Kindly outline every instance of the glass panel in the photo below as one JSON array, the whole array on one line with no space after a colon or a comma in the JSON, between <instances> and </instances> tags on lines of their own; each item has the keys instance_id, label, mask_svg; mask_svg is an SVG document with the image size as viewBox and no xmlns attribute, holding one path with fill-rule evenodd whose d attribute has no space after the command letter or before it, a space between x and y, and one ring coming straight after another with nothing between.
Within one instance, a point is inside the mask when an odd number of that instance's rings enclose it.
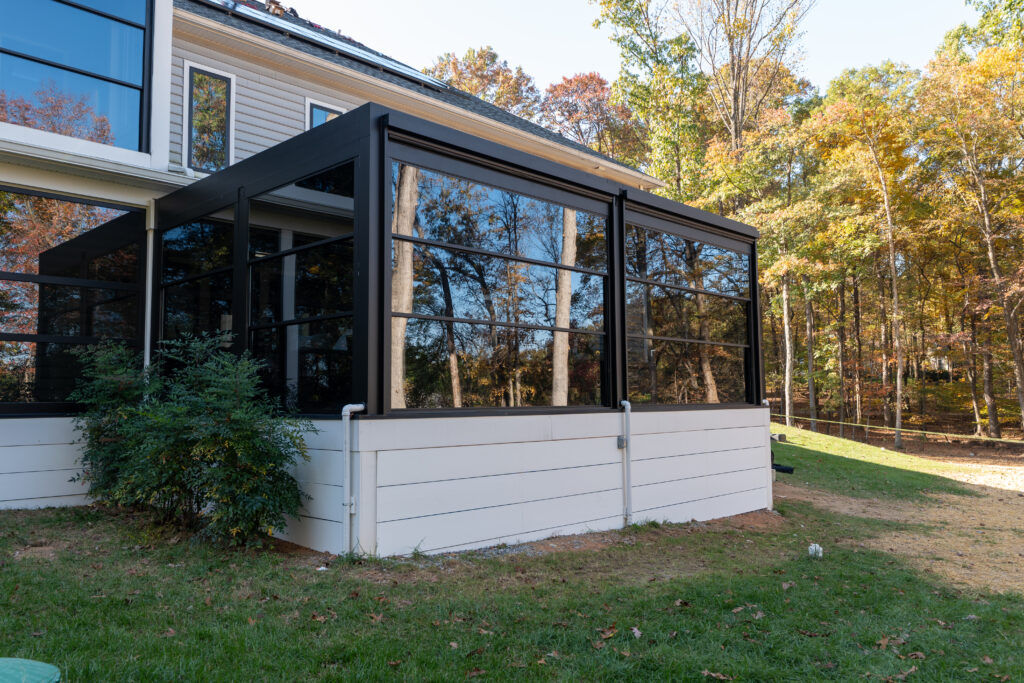
<instances>
[{"instance_id":1,"label":"glass panel","mask_svg":"<svg viewBox=\"0 0 1024 683\"><path fill-rule=\"evenodd\" d=\"M115 16L140 24L145 24L148 0L75 0L78 4L90 7L106 13Z\"/></svg>"},{"instance_id":2,"label":"glass panel","mask_svg":"<svg viewBox=\"0 0 1024 683\"><path fill-rule=\"evenodd\" d=\"M402 278L403 251L412 250L413 290L411 298L396 298L394 303L398 312L555 327L568 327L603 332L604 295L605 277L520 262L473 253L415 244L395 239L393 243L393 282ZM563 287L568 310L560 312L557 303L559 287Z\"/></svg>"},{"instance_id":3,"label":"glass panel","mask_svg":"<svg viewBox=\"0 0 1024 683\"><path fill-rule=\"evenodd\" d=\"M0 121L134 150L140 149L141 91L135 88L115 84L6 54L0 53Z\"/></svg>"},{"instance_id":4,"label":"glass panel","mask_svg":"<svg viewBox=\"0 0 1024 683\"><path fill-rule=\"evenodd\" d=\"M295 183L296 187L323 193L337 195L344 197L354 197L354 163L349 162L326 171L309 177Z\"/></svg>"},{"instance_id":5,"label":"glass panel","mask_svg":"<svg viewBox=\"0 0 1024 683\"><path fill-rule=\"evenodd\" d=\"M627 281L626 315L627 333L633 335L690 339L742 344L748 344L746 303L742 301Z\"/></svg>"},{"instance_id":6,"label":"glass panel","mask_svg":"<svg viewBox=\"0 0 1024 683\"><path fill-rule=\"evenodd\" d=\"M735 296L747 297L749 292L749 256L738 252L675 235L630 225L626 226L626 267L628 276Z\"/></svg>"},{"instance_id":7,"label":"glass panel","mask_svg":"<svg viewBox=\"0 0 1024 683\"><path fill-rule=\"evenodd\" d=\"M636 403L689 404L742 403L746 401L745 378L745 349L702 344L630 339L628 343L627 364L629 400Z\"/></svg>"},{"instance_id":8,"label":"glass panel","mask_svg":"<svg viewBox=\"0 0 1024 683\"><path fill-rule=\"evenodd\" d=\"M392 229L394 233L472 247L522 257L603 271L607 271L606 218L527 196L395 162L392 171L393 208Z\"/></svg>"},{"instance_id":9,"label":"glass panel","mask_svg":"<svg viewBox=\"0 0 1024 683\"><path fill-rule=\"evenodd\" d=\"M275 230L251 227L249 233L249 258L253 259L266 257L281 250L280 245L280 232Z\"/></svg>"},{"instance_id":10,"label":"glass panel","mask_svg":"<svg viewBox=\"0 0 1024 683\"><path fill-rule=\"evenodd\" d=\"M0 403L53 402L64 402L75 387L75 381L80 375L78 362L71 352L76 346L60 344L28 342L0 342Z\"/></svg>"},{"instance_id":11,"label":"glass panel","mask_svg":"<svg viewBox=\"0 0 1024 683\"><path fill-rule=\"evenodd\" d=\"M25 194L0 191L0 271L19 273L85 277L123 281L124 276L134 280L139 263L123 263L124 270L116 274L103 266L112 250L144 237L144 222L140 213L133 213L80 203Z\"/></svg>"},{"instance_id":12,"label":"glass panel","mask_svg":"<svg viewBox=\"0 0 1024 683\"><path fill-rule=\"evenodd\" d=\"M230 162L229 155L230 136L229 123L230 79L191 68L190 73L190 139L189 166L197 170L212 172L225 168Z\"/></svg>"},{"instance_id":13,"label":"glass panel","mask_svg":"<svg viewBox=\"0 0 1024 683\"><path fill-rule=\"evenodd\" d=\"M141 87L143 82L144 44L145 31L53 0L0 0L0 48Z\"/></svg>"},{"instance_id":14,"label":"glass panel","mask_svg":"<svg viewBox=\"0 0 1024 683\"><path fill-rule=\"evenodd\" d=\"M232 331L231 304L232 293L231 289L232 281L230 271L163 288L164 326L162 339L174 339L184 335L205 332Z\"/></svg>"},{"instance_id":15,"label":"glass panel","mask_svg":"<svg viewBox=\"0 0 1024 683\"><path fill-rule=\"evenodd\" d=\"M353 307L352 290L354 281L353 266L353 244L351 239L310 248L285 257L269 259L253 265L251 281L252 323L257 324L351 313Z\"/></svg>"},{"instance_id":16,"label":"glass panel","mask_svg":"<svg viewBox=\"0 0 1024 683\"><path fill-rule=\"evenodd\" d=\"M203 219L167 230L162 236L162 282L169 282L232 265L233 224L226 222L207 219Z\"/></svg>"},{"instance_id":17,"label":"glass panel","mask_svg":"<svg viewBox=\"0 0 1024 683\"><path fill-rule=\"evenodd\" d=\"M404 405L397 405L393 395L392 408L511 407L516 406L601 405L602 336L597 335L504 328L495 326L394 318L393 323L404 319L405 350L403 371ZM556 387L555 375L561 376L562 387ZM553 362L556 355L561 362Z\"/></svg>"},{"instance_id":18,"label":"glass panel","mask_svg":"<svg viewBox=\"0 0 1024 683\"><path fill-rule=\"evenodd\" d=\"M351 319L326 320L254 330L250 334L251 350L254 356L266 361L265 384L271 394L282 399L286 407L309 413L338 413L344 404L351 402L352 346L353 333Z\"/></svg>"},{"instance_id":19,"label":"glass panel","mask_svg":"<svg viewBox=\"0 0 1024 683\"><path fill-rule=\"evenodd\" d=\"M310 104L310 128L316 127L341 116L341 112L314 104Z\"/></svg>"},{"instance_id":20,"label":"glass panel","mask_svg":"<svg viewBox=\"0 0 1024 683\"><path fill-rule=\"evenodd\" d=\"M132 339L136 336L138 308L138 296L136 292L90 289L74 286L63 286L12 281L0 281L0 333L109 337Z\"/></svg>"}]
</instances>

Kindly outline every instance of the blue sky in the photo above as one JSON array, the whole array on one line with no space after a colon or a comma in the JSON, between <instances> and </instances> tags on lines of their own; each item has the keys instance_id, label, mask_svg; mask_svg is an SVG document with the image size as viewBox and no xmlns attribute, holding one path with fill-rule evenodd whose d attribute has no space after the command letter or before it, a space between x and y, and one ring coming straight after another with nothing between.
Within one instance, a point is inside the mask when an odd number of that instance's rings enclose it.
<instances>
[{"instance_id":1,"label":"blue sky","mask_svg":"<svg viewBox=\"0 0 1024 683\"><path fill-rule=\"evenodd\" d=\"M282 0L286 6L293 6L304 17L350 36L379 51L419 68L429 65L437 55L450 50L462 54L468 47L490 44L513 65L518 64L535 77L541 89L565 75L596 70L611 81L618 72L618 49L607 39L607 31L591 28L598 9L585 0L389 0L375 2L326 0ZM845 68L877 63L887 58L923 68L948 29L976 17L974 10L965 7L963 0L820 0L805 19L804 56L800 71L822 89Z\"/></svg>"}]
</instances>

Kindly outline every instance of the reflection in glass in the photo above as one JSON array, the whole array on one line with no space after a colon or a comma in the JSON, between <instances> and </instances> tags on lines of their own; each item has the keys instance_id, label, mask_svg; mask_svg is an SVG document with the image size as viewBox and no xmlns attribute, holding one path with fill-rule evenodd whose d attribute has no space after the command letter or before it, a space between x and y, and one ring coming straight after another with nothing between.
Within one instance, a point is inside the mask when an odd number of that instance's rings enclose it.
<instances>
[{"instance_id":1,"label":"reflection in glass","mask_svg":"<svg viewBox=\"0 0 1024 683\"><path fill-rule=\"evenodd\" d=\"M340 111L335 110L316 104L310 104L310 128L316 127L334 119L342 115Z\"/></svg>"},{"instance_id":2,"label":"reflection in glass","mask_svg":"<svg viewBox=\"0 0 1024 683\"><path fill-rule=\"evenodd\" d=\"M407 319L403 383L404 406L409 408L493 407L553 406L553 373L554 333L549 331L413 319ZM602 335L564 332L567 338L567 396L564 405L601 405ZM453 360L457 368L458 383L451 382ZM449 351L453 345L455 350L454 357Z\"/></svg>"},{"instance_id":3,"label":"reflection in glass","mask_svg":"<svg viewBox=\"0 0 1024 683\"><path fill-rule=\"evenodd\" d=\"M0 341L0 403L53 402L64 402L75 387L75 381L80 375L79 365L71 352L76 346L68 344Z\"/></svg>"},{"instance_id":4,"label":"reflection in glass","mask_svg":"<svg viewBox=\"0 0 1024 683\"><path fill-rule=\"evenodd\" d=\"M627 351L628 394L630 402L665 404L739 403L747 401L745 385L745 350L740 348L659 340L629 339ZM709 381L715 386L712 393Z\"/></svg>"},{"instance_id":5,"label":"reflection in glass","mask_svg":"<svg viewBox=\"0 0 1024 683\"><path fill-rule=\"evenodd\" d=\"M230 79L194 68L190 68L189 111L189 168L212 173L226 167L230 163L229 154L230 134L229 127Z\"/></svg>"},{"instance_id":6,"label":"reflection in glass","mask_svg":"<svg viewBox=\"0 0 1024 683\"><path fill-rule=\"evenodd\" d=\"M745 297L749 294L749 257L738 252L675 235L631 225L626 225L626 276L734 296Z\"/></svg>"},{"instance_id":7,"label":"reflection in glass","mask_svg":"<svg viewBox=\"0 0 1024 683\"><path fill-rule=\"evenodd\" d=\"M227 222L205 219L179 226L166 231L162 236L162 282L172 282L190 276L230 266L232 261L232 236L233 226Z\"/></svg>"},{"instance_id":8,"label":"reflection in glass","mask_svg":"<svg viewBox=\"0 0 1024 683\"><path fill-rule=\"evenodd\" d=\"M3 292L0 296L0 333L134 339L136 335L138 308L138 294L133 291L106 290L18 281L3 281L2 286Z\"/></svg>"},{"instance_id":9,"label":"reflection in glass","mask_svg":"<svg viewBox=\"0 0 1024 683\"><path fill-rule=\"evenodd\" d=\"M231 272L225 272L192 280L181 284L165 287L163 291L163 339L174 339L189 334L197 334L203 332L230 332L232 328L231 305Z\"/></svg>"},{"instance_id":10,"label":"reflection in glass","mask_svg":"<svg viewBox=\"0 0 1024 683\"><path fill-rule=\"evenodd\" d=\"M627 281L626 312L627 334L631 335L712 341L725 343L746 344L748 339L746 302L672 288Z\"/></svg>"},{"instance_id":11,"label":"reflection in glass","mask_svg":"<svg viewBox=\"0 0 1024 683\"><path fill-rule=\"evenodd\" d=\"M254 356L265 361L267 366L264 372L265 384L271 395L280 397L287 408L309 413L338 413L341 407L352 399L352 328L350 319L323 320L254 330L250 333L251 350Z\"/></svg>"},{"instance_id":12,"label":"reflection in glass","mask_svg":"<svg viewBox=\"0 0 1024 683\"><path fill-rule=\"evenodd\" d=\"M599 349L603 341L607 254L605 218L516 193L398 163L393 166L393 195L392 312L410 315L391 315L391 408L432 407L443 401L425 395L445 396L450 407L547 405L562 406L600 402L601 353L583 354L593 360L592 384L581 385L577 350L583 345ZM434 329L445 359L447 390L442 395L414 384L438 379L422 373L424 367L442 367L425 361L423 351L408 335ZM584 329L603 333L583 342L581 336L562 331L461 324L468 320L569 329ZM478 382L474 359L490 358L492 375L486 390ZM469 347L481 330L491 346L484 350ZM524 359L530 357L531 385L523 387ZM412 243L415 238L447 243L451 248ZM527 263L521 258L565 266L560 268ZM428 324L416 316L434 316L446 319ZM543 352L536 346L541 338L548 340ZM580 273L578 268L597 272Z\"/></svg>"},{"instance_id":13,"label":"reflection in glass","mask_svg":"<svg viewBox=\"0 0 1024 683\"><path fill-rule=\"evenodd\" d=\"M413 248L413 295L410 301L396 302L399 307L411 304L410 309L395 308L397 312L499 322L603 331L604 277L466 252L416 244ZM564 279L564 295L570 301L565 319L557 325L559 279ZM397 267L401 242L394 241L393 269Z\"/></svg>"},{"instance_id":14,"label":"reflection in glass","mask_svg":"<svg viewBox=\"0 0 1024 683\"><path fill-rule=\"evenodd\" d=\"M252 323L272 323L286 320L349 314L352 310L353 263L352 240L346 240L313 247L287 256L267 259L253 265L251 281ZM284 309L291 314L287 317L282 316Z\"/></svg>"},{"instance_id":15,"label":"reflection in glass","mask_svg":"<svg viewBox=\"0 0 1024 683\"><path fill-rule=\"evenodd\" d=\"M139 24L144 24L146 19L148 0L75 0L78 4L96 9L102 12Z\"/></svg>"}]
</instances>

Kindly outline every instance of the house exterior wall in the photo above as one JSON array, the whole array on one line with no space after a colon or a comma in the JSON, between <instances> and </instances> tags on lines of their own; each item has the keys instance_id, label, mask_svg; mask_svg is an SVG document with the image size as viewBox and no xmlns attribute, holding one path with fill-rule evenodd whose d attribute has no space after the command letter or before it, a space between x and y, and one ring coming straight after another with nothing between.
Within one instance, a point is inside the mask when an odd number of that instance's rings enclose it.
<instances>
[{"instance_id":1,"label":"house exterior wall","mask_svg":"<svg viewBox=\"0 0 1024 683\"><path fill-rule=\"evenodd\" d=\"M8 418L0 421L0 509L30 508L83 505L87 502L86 488L83 483L70 481L80 470L80 451L71 418L63 417L35 418Z\"/></svg>"},{"instance_id":2,"label":"house exterior wall","mask_svg":"<svg viewBox=\"0 0 1024 683\"><path fill-rule=\"evenodd\" d=\"M555 535L622 528L624 521L624 451L617 447L617 437L623 434L623 413L610 413L364 420L353 422L354 486L358 491L353 529L355 551L383 556L419 552L436 553L537 540ZM641 412L632 414L632 520L679 522L713 519L771 507L771 473L768 410L761 408ZM332 525L347 506L343 484L349 472L340 449L340 423L333 422L311 438L312 462L299 468L299 478L314 498L283 537L314 548L335 553L348 552L344 531ZM330 499L316 500L317 493Z\"/></svg>"}]
</instances>

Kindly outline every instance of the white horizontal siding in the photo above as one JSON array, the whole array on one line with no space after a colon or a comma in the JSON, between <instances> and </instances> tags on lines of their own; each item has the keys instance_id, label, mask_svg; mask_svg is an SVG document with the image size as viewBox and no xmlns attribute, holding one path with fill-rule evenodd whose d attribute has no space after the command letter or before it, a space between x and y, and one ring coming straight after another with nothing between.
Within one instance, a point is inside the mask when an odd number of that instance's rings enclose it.
<instances>
[{"instance_id":1,"label":"white horizontal siding","mask_svg":"<svg viewBox=\"0 0 1024 683\"><path fill-rule=\"evenodd\" d=\"M72 418L6 418L0 421L0 509L31 508L54 506L81 505L87 502L86 485L79 481L70 481L80 473L80 449L76 442Z\"/></svg>"},{"instance_id":2,"label":"white horizontal siding","mask_svg":"<svg viewBox=\"0 0 1024 683\"><path fill-rule=\"evenodd\" d=\"M410 419L358 420L356 444L363 456L372 455L376 463L376 552L382 555L445 551L534 540L552 535L621 527L623 522L622 453L615 443L623 428L623 413L610 411L598 414ZM759 408L632 413L632 467L634 520L684 521L721 517L770 506L770 470L767 411Z\"/></svg>"}]
</instances>

